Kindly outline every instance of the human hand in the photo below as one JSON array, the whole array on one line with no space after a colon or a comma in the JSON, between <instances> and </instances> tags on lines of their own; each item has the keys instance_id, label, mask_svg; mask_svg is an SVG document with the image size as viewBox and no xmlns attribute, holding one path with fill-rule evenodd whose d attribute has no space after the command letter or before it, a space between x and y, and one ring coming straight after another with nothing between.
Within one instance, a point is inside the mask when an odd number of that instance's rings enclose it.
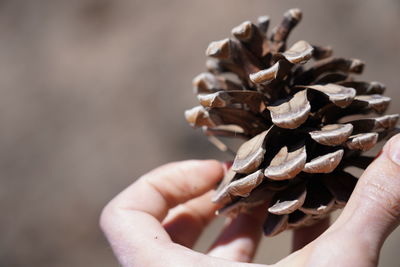
<instances>
[{"instance_id":1,"label":"human hand","mask_svg":"<svg viewBox=\"0 0 400 267\"><path fill-rule=\"evenodd\" d=\"M264 265L245 263L251 261L255 253L260 237L266 207L260 207L251 214L242 214L226 223L221 233L207 254L202 254L191 249L205 227L214 217L214 213L219 207L210 201L213 186L223 177L223 165L215 161L186 161L164 165L154 170L139 179L112 200L104 209L101 216L100 224L114 252L122 266L166 267L171 266L247 266L260 267ZM344 266L371 267L377 265L380 250L385 239L398 226L400 219L400 134L388 141L381 154L365 171L361 177L349 201L339 218L323 234L307 245L275 264L276 267L310 266ZM301 230L295 235L294 245L298 247L324 228L323 223L315 227Z\"/></svg>"}]
</instances>

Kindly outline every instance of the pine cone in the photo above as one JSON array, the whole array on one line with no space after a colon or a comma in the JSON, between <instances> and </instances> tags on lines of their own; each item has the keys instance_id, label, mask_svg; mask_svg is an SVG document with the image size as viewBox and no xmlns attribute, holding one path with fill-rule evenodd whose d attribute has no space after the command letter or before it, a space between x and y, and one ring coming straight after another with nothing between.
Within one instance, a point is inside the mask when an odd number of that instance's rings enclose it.
<instances>
[{"instance_id":1,"label":"pine cone","mask_svg":"<svg viewBox=\"0 0 400 267\"><path fill-rule=\"evenodd\" d=\"M312 224L336 209L344 207L357 182L357 178L345 170L352 166L363 169L374 159L361 154L374 147L377 142L387 137L396 126L399 114L383 115L391 99L382 95L386 86L378 82L355 81L351 75L363 72L364 63L360 60L332 57L332 48L312 45L305 41L299 41L286 50L286 41L289 34L302 18L302 12L297 9L291 9L284 14L283 21L267 35L269 20L267 16L260 17L256 25L247 20L232 30L233 37L210 43L205 54L211 58L207 62L208 72L198 75L193 81L195 91L201 105L185 111L186 120L194 127L200 127L222 149L228 149L216 136L242 138L246 140L238 150L232 166L218 188L213 201L225 205L220 211L232 215L245 211L250 212L252 207L269 202L268 215L264 225L264 233L269 236L275 235L285 230Z\"/></svg>"}]
</instances>

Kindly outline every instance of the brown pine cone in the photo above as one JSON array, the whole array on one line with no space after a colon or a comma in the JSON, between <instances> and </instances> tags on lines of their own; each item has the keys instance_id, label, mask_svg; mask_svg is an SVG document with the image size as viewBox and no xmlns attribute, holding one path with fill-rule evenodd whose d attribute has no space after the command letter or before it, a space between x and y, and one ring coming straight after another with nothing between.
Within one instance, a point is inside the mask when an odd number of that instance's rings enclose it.
<instances>
[{"instance_id":1,"label":"brown pine cone","mask_svg":"<svg viewBox=\"0 0 400 267\"><path fill-rule=\"evenodd\" d=\"M219 211L233 215L244 211L251 212L251 208L269 201L268 215L264 227L265 234L269 236L275 235L287 229L309 225L326 216L335 209L344 207L358 179L346 171L347 167L365 168L374 158L361 155L394 131L399 115L383 115L391 99L382 95L386 87L378 82L355 81L352 75L363 72L364 64L361 60L332 57L332 48L312 45L305 41L299 41L286 50L286 42L289 34L302 18L302 12L296 8L285 12L283 21L268 34L269 19L265 16L259 18L256 25L247 20L232 30L233 37L211 43L205 53L211 58L207 62L208 72L199 75L193 80L195 92L201 105L186 111L186 119L194 127L200 127L222 149L228 149L216 136L241 138L246 140L237 152L233 165L220 185L213 201L226 205Z\"/></svg>"}]
</instances>

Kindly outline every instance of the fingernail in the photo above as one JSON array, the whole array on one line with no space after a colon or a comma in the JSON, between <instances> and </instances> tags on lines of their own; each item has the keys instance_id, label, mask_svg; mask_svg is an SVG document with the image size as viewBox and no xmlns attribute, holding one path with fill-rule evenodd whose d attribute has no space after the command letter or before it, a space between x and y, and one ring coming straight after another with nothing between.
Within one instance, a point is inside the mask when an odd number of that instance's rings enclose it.
<instances>
[{"instance_id":1,"label":"fingernail","mask_svg":"<svg viewBox=\"0 0 400 267\"><path fill-rule=\"evenodd\" d=\"M400 165L400 135L397 135L390 140L389 153L388 153L391 160L398 165Z\"/></svg>"}]
</instances>

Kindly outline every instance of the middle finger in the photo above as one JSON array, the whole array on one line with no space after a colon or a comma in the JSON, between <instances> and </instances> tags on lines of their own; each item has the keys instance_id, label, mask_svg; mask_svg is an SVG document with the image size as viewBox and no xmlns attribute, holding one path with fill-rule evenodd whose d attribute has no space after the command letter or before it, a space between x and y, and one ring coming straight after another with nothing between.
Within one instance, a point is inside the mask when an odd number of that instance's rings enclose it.
<instances>
[{"instance_id":1,"label":"middle finger","mask_svg":"<svg viewBox=\"0 0 400 267\"><path fill-rule=\"evenodd\" d=\"M191 200L172 209L169 212L162 224L174 242L190 248L192 248L204 229L215 217L215 213L221 206L211 202L211 198L215 191L212 190L201 196Z\"/></svg>"}]
</instances>

